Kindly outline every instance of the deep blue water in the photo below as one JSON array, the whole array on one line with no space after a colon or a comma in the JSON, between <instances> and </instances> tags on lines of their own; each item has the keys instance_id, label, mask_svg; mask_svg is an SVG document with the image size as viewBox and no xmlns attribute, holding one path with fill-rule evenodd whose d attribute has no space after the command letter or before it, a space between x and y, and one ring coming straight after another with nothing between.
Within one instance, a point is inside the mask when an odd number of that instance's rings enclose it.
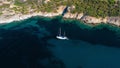
<instances>
[{"instance_id":1,"label":"deep blue water","mask_svg":"<svg viewBox=\"0 0 120 68\"><path fill-rule=\"evenodd\" d=\"M0 29L0 68L48 68L120 68L120 64L119 66L120 60L120 34L120 28L113 25L107 24L100 24L95 26L86 24L74 19L64 19L60 16L52 18L38 17L37 16L22 21L9 23L10 24L1 24ZM62 28L63 33L65 31L70 40L59 40L54 37L58 34L58 28Z\"/></svg>"}]
</instances>

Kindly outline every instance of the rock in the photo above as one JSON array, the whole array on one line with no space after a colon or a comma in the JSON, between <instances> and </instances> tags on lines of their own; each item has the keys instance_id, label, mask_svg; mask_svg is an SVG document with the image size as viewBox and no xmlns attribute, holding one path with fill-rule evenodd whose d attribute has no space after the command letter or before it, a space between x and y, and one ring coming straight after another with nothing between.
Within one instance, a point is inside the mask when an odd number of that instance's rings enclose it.
<instances>
[{"instance_id":1,"label":"rock","mask_svg":"<svg viewBox=\"0 0 120 68\"><path fill-rule=\"evenodd\" d=\"M108 17L107 22L113 24L120 26L120 17Z\"/></svg>"},{"instance_id":2,"label":"rock","mask_svg":"<svg viewBox=\"0 0 120 68\"><path fill-rule=\"evenodd\" d=\"M77 14L78 13L73 14L68 12L69 13L67 13L62 17L67 18L74 18L85 22L86 23L93 24L106 23L114 24L115 25L120 26L120 17L110 17L100 18L102 17L98 18L90 16L84 16L84 14L83 13Z\"/></svg>"}]
</instances>

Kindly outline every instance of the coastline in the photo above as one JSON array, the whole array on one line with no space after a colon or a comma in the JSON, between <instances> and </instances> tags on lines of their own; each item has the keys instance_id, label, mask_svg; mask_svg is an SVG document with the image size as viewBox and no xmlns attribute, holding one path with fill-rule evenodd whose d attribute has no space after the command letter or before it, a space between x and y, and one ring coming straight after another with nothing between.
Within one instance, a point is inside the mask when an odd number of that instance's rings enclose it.
<instances>
[{"instance_id":1,"label":"coastline","mask_svg":"<svg viewBox=\"0 0 120 68\"><path fill-rule=\"evenodd\" d=\"M118 26L120 26L120 16L116 17L112 17L98 18L90 16L84 16L84 14L83 13L79 14L75 13L76 14L72 14L68 12L69 13L66 13L63 17L63 18L76 19L84 22L85 23L92 24L96 24L105 23L112 24ZM0 16L0 24L6 23L10 23L14 21L19 21L30 18L30 17L37 16L49 17L53 17L58 16L62 14L62 12L57 13L49 12L51 13L45 12L41 12L37 13L33 13L24 15L22 14L18 14L10 15L12 16L6 15Z\"/></svg>"},{"instance_id":2,"label":"coastline","mask_svg":"<svg viewBox=\"0 0 120 68\"><path fill-rule=\"evenodd\" d=\"M54 13L46 13L38 12L40 13L35 13L23 15L21 14L16 14L7 18L7 16L0 16L0 24L5 23L9 23L14 21L18 21L22 20L27 19L34 16L38 16L51 17L58 16L60 14Z\"/></svg>"}]
</instances>

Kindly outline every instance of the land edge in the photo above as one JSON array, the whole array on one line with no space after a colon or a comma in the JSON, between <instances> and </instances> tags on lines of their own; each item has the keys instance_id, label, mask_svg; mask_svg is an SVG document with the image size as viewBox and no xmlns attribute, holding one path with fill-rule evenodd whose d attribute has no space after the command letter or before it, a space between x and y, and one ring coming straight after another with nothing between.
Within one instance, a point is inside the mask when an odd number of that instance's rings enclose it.
<instances>
[{"instance_id":1,"label":"land edge","mask_svg":"<svg viewBox=\"0 0 120 68\"><path fill-rule=\"evenodd\" d=\"M75 13L73 14L68 12L64 14L63 17L63 18L72 19L76 19L84 22L85 23L92 24L96 25L95 24L105 23L112 24L118 26L120 26L120 16L116 17L112 17L98 18L90 16L84 15L83 13L77 14L79 13ZM6 17L8 16L0 16L0 24L6 23L10 23L14 21L20 21L31 17L38 16L49 17L53 17L57 16L62 15L62 12L57 13L49 12L51 13L45 12L38 12L39 13L24 14L26 15L20 14L16 14L12 16Z\"/></svg>"}]
</instances>

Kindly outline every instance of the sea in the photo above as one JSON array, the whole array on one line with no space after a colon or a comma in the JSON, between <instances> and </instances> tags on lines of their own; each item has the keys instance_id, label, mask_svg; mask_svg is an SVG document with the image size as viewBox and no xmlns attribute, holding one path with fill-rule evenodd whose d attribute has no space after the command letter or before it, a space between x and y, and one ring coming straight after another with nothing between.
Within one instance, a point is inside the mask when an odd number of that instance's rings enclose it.
<instances>
[{"instance_id":1,"label":"sea","mask_svg":"<svg viewBox=\"0 0 120 68\"><path fill-rule=\"evenodd\" d=\"M61 16L51 17L52 18L46 17L35 16L24 20L11 22L6 24L0 24L0 68L120 68L120 29L119 27L112 24L103 24L105 23L97 24L91 24L83 23L82 21L74 19L66 19ZM61 33L66 32L66 36L70 39L68 40L62 40L56 39L57 34L58 36L59 30L61 27Z\"/></svg>"}]
</instances>

